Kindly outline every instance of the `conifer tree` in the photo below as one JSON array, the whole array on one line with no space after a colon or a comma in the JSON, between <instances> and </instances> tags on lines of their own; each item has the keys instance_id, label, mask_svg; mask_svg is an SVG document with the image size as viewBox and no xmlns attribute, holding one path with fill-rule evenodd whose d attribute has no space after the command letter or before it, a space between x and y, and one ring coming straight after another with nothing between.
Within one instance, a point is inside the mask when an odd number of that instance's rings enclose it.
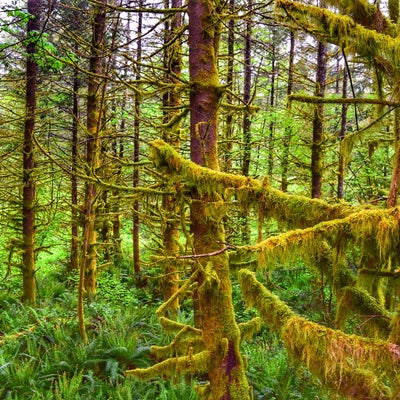
<instances>
[{"instance_id":1,"label":"conifer tree","mask_svg":"<svg viewBox=\"0 0 400 400\"><path fill-rule=\"evenodd\" d=\"M27 7L30 17L28 21L27 28L26 51L27 55L26 68L26 110L24 131L23 152L23 208L22 212L23 216L23 259L22 264L23 286L23 301L34 304L36 299L35 266L35 214L36 194L35 173L35 149L34 142L35 128L36 96L38 77L38 65L37 61L38 43L40 36L40 20L41 4L40 0L28 0Z\"/></svg>"}]
</instances>

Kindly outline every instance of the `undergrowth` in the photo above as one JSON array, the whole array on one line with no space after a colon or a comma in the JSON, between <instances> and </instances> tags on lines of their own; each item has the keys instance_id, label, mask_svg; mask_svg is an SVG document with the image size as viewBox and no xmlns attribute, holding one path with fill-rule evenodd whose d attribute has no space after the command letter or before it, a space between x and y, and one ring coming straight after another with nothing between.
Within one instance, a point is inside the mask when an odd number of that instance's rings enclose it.
<instances>
[{"instance_id":1,"label":"undergrowth","mask_svg":"<svg viewBox=\"0 0 400 400\"><path fill-rule=\"evenodd\" d=\"M171 381L162 379L150 382L139 382L125 377L124 370L152 365L154 361L149 350L151 345L164 345L172 339L161 329L154 312L161 302L157 292L145 287L135 287L135 278L123 271L116 270L103 272L99 277L99 289L97 299L86 306L86 313L89 342L87 346L83 345L78 334L76 304L77 275L67 275L61 270L45 272L38 281L39 303L34 309L18 302L19 277L13 276L4 282L4 289L0 294L0 400L44 399L67 400L85 399L158 400L198 400L194 390L195 379L179 377ZM264 327L252 340L243 344L243 351L248 360L248 379L254 391L254 399L262 400L285 399L332 399L322 390L320 382L314 380L308 372L291 363L281 342ZM291 275L290 287L282 287L284 272L278 272L266 281L285 293L288 298L303 295L309 297L312 277L301 272ZM256 315L254 310L246 309L241 297L238 285L233 282L234 303L239 321L249 320ZM189 309L182 311L180 318L187 321L192 318Z\"/></svg>"}]
</instances>

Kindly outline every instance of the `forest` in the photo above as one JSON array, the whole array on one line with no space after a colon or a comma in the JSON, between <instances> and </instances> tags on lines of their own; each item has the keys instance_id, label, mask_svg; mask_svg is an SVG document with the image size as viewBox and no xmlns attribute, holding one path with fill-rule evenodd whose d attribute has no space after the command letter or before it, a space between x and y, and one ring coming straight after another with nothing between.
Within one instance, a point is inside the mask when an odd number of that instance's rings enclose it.
<instances>
[{"instance_id":1,"label":"forest","mask_svg":"<svg viewBox=\"0 0 400 400\"><path fill-rule=\"evenodd\" d=\"M398 198L400 173L400 0L296 0L187 0L0 0L0 399L241 400L345 399L400 400L400 247Z\"/></svg>"}]
</instances>

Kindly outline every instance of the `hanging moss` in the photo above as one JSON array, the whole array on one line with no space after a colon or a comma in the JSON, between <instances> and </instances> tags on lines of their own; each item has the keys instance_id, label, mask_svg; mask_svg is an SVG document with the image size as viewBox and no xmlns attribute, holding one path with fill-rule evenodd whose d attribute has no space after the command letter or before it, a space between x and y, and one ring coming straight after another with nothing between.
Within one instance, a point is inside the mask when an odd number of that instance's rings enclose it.
<instances>
[{"instance_id":1,"label":"hanging moss","mask_svg":"<svg viewBox=\"0 0 400 400\"><path fill-rule=\"evenodd\" d=\"M261 328L261 319L258 317L251 319L250 321L238 324L240 332L241 340L250 340Z\"/></svg>"},{"instance_id":2,"label":"hanging moss","mask_svg":"<svg viewBox=\"0 0 400 400\"><path fill-rule=\"evenodd\" d=\"M260 283L256 279L254 273L242 268L239 272L239 280L242 290L243 298L245 299L247 307L256 307L262 318L273 330L279 332L286 322L295 315L293 311L275 295L269 291Z\"/></svg>"},{"instance_id":3,"label":"hanging moss","mask_svg":"<svg viewBox=\"0 0 400 400\"><path fill-rule=\"evenodd\" d=\"M363 332L365 332L372 337L388 338L390 330L390 326L391 316L383 306L363 288L347 287L343 289L341 297L338 303L337 315L336 320L337 327L343 330L348 317L353 315L353 313L361 315L365 321L363 325Z\"/></svg>"},{"instance_id":4,"label":"hanging moss","mask_svg":"<svg viewBox=\"0 0 400 400\"><path fill-rule=\"evenodd\" d=\"M365 210L357 212L345 218L319 223L311 228L292 230L277 236L272 237L260 243L250 246L238 246L236 251L240 254L244 254L254 252L258 252L259 268L271 267L278 262L285 262L295 258L304 253L311 254L318 254L318 250L322 242L327 239L334 243L340 241L343 237L348 242L352 242L367 250L376 251L381 254L387 255L389 250L395 249L399 241L397 225L398 227L399 210L397 208L382 210L378 209L372 210ZM375 246L371 249L371 243Z\"/></svg>"},{"instance_id":5,"label":"hanging moss","mask_svg":"<svg viewBox=\"0 0 400 400\"><path fill-rule=\"evenodd\" d=\"M397 387L397 371L400 366L400 347L395 344L381 340L364 338L356 335L351 335L316 324L296 315L288 306L256 280L254 274L242 269L239 275L244 297L248 304L256 307L265 323L273 330L281 334L288 352L295 360L303 362L325 385L351 399L391 399L391 388Z\"/></svg>"},{"instance_id":6,"label":"hanging moss","mask_svg":"<svg viewBox=\"0 0 400 400\"><path fill-rule=\"evenodd\" d=\"M206 194L213 195L217 193L226 199L235 195L244 209L252 205L261 206L266 213L265 217L271 217L290 226L311 226L322 221L344 217L357 209L345 203L331 205L319 199L311 199L303 196L290 195L273 188L267 183L263 183L258 180L238 175L224 173L199 166L185 159L171 146L160 140L150 143L151 157L157 167L177 174L177 180L184 181L187 188L196 188L200 194Z\"/></svg>"}]
</instances>

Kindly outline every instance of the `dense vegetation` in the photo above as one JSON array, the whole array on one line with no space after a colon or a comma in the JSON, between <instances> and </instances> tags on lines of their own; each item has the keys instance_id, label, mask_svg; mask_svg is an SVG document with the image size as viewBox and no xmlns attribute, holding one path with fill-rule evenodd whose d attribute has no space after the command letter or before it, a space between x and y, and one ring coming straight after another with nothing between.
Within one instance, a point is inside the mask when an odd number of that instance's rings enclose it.
<instances>
[{"instance_id":1,"label":"dense vegetation","mask_svg":"<svg viewBox=\"0 0 400 400\"><path fill-rule=\"evenodd\" d=\"M202 0L150 2L146 0L62 0L58 1L14 0L0 7L0 271L2 278L0 298L0 399L187 399L230 400L271 399L400 399L398 369L400 357L399 270L399 211L397 203L400 174L399 53L399 1L390 0L387 6L362 0L311 3L282 0L271 2Z\"/></svg>"}]
</instances>

